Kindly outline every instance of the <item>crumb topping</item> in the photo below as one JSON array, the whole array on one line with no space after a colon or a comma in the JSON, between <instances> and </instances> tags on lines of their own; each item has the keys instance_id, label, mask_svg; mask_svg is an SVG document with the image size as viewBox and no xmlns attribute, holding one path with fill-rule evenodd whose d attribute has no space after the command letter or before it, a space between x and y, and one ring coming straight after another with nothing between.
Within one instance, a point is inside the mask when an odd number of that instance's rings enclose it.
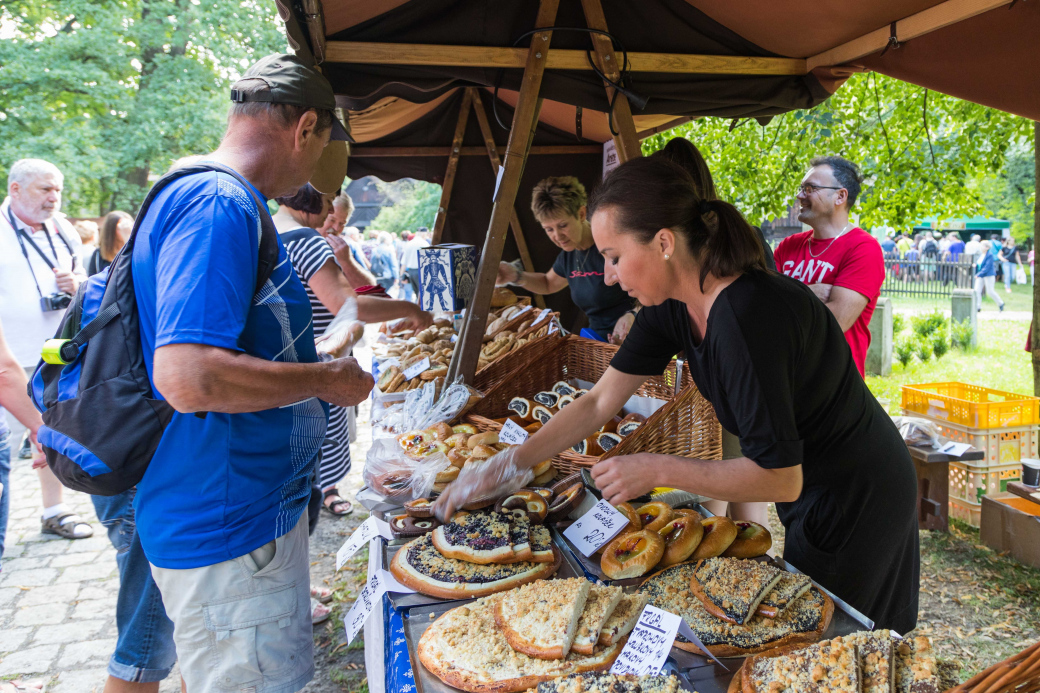
<instances>
[{"instance_id":1,"label":"crumb topping","mask_svg":"<svg viewBox=\"0 0 1040 693\"><path fill-rule=\"evenodd\" d=\"M541 570L542 564L526 562L482 565L445 557L440 554L433 545L431 534L427 534L408 546L406 558L409 565L419 573L440 582L451 583L482 584L512 577L533 570Z\"/></svg>"},{"instance_id":2,"label":"crumb topping","mask_svg":"<svg viewBox=\"0 0 1040 693\"><path fill-rule=\"evenodd\" d=\"M717 557L708 559L699 563L694 575L707 599L731 618L742 624L747 623L764 596L779 582L782 570L761 561Z\"/></svg>"}]
</instances>

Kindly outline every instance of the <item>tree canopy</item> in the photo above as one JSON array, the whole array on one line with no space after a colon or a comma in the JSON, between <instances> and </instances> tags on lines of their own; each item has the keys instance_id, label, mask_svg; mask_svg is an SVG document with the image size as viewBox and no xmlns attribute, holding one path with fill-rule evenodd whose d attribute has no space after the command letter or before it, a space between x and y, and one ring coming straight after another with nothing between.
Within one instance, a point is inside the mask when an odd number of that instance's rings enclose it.
<instances>
[{"instance_id":1,"label":"tree canopy","mask_svg":"<svg viewBox=\"0 0 1040 693\"><path fill-rule=\"evenodd\" d=\"M6 190L6 171L17 158L40 157L55 163L65 174L67 214L96 216L117 208L135 212L148 188L148 176L163 172L176 158L213 151L224 129L229 85L247 66L263 55L288 50L273 1L263 0L10 0L0 5L0 107L0 181Z\"/></svg>"},{"instance_id":2,"label":"tree canopy","mask_svg":"<svg viewBox=\"0 0 1040 693\"><path fill-rule=\"evenodd\" d=\"M753 223L782 216L793 201L796 188L814 156L837 154L859 165L866 181L854 209L864 227L889 226L906 230L926 216L948 217L979 214L1010 214L1006 209L1020 209L1023 235L1031 234L1032 218L1025 210L1033 196L1032 180L1007 168L1015 160L1014 170L1032 168L1033 124L1026 119L873 73L854 75L837 93L815 108L780 115L762 127L752 120L734 121L712 118L699 119L643 141L645 155L659 149L674 136L683 136L698 146L709 164L720 196L735 203Z\"/></svg>"}]
</instances>

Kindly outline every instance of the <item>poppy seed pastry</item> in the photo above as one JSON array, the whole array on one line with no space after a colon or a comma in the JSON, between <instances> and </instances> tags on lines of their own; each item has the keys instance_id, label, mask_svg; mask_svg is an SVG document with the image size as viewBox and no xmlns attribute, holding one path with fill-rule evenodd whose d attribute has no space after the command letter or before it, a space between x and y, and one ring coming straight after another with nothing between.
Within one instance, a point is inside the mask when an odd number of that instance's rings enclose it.
<instances>
[{"instance_id":1,"label":"poppy seed pastry","mask_svg":"<svg viewBox=\"0 0 1040 693\"><path fill-rule=\"evenodd\" d=\"M691 583L691 589L711 614L731 623L745 625L755 614L759 604L781 579L781 570L766 563L751 560L712 558L697 563Z\"/></svg>"}]
</instances>

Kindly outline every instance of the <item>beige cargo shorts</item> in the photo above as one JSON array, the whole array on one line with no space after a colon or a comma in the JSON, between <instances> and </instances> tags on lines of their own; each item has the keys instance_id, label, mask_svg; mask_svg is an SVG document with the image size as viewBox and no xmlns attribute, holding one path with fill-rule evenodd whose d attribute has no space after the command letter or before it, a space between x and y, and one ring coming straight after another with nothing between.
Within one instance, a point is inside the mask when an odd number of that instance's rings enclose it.
<instances>
[{"instance_id":1,"label":"beige cargo shorts","mask_svg":"<svg viewBox=\"0 0 1040 693\"><path fill-rule=\"evenodd\" d=\"M151 566L151 572L162 595L166 612L174 624L174 639L181 673L189 692L232 691L243 693L296 693L312 678L314 673L310 603L308 520L306 510L293 530L256 550L234 559L206 567L187 569L168 569Z\"/></svg>"}]
</instances>

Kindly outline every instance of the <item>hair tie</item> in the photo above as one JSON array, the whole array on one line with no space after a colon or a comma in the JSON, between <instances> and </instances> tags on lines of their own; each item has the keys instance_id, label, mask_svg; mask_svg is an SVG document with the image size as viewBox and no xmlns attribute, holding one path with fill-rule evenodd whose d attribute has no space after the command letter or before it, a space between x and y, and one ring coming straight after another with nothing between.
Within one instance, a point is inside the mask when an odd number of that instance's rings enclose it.
<instances>
[{"instance_id":1,"label":"hair tie","mask_svg":"<svg viewBox=\"0 0 1040 693\"><path fill-rule=\"evenodd\" d=\"M712 211L711 203L706 199L702 199L699 203L698 208L699 213L703 216L706 215Z\"/></svg>"}]
</instances>

